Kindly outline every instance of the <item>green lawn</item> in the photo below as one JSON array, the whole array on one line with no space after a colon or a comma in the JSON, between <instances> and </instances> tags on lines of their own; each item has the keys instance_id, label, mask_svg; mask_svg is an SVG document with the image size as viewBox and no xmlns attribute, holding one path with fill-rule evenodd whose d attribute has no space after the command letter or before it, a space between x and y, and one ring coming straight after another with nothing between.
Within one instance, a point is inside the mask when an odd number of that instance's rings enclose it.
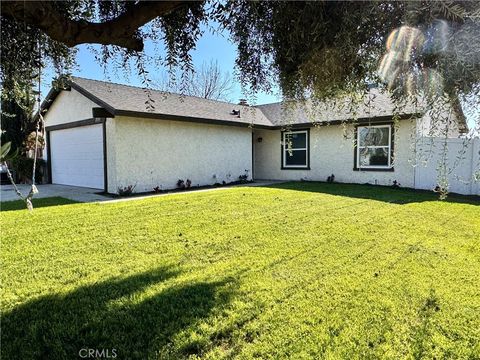
<instances>
[{"instance_id":1,"label":"green lawn","mask_svg":"<svg viewBox=\"0 0 480 360\"><path fill-rule=\"evenodd\" d=\"M291 183L268 188L241 187L108 204L78 204L38 208L32 214L24 210L1 212L2 239L1 258L2 359L76 359L81 349L113 350L119 359L177 358L342 359L479 359L480 352L480 204L473 199L451 197L447 202L439 201L431 194L369 186L305 183Z\"/></svg>"},{"instance_id":2,"label":"green lawn","mask_svg":"<svg viewBox=\"0 0 480 360\"><path fill-rule=\"evenodd\" d=\"M32 199L32 203L35 209L37 208L62 205L78 203L79 202L68 199L60 197L50 197L48 198L36 198ZM13 200L15 201L0 202L0 211L4 211L21 210L26 209L26 205L24 201L20 200Z\"/></svg>"}]
</instances>

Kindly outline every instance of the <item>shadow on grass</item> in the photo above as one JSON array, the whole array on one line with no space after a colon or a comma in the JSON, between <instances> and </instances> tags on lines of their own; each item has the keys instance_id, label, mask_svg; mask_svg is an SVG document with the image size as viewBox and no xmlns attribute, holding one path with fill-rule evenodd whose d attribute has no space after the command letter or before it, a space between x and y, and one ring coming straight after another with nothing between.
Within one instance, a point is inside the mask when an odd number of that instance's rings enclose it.
<instances>
[{"instance_id":1,"label":"shadow on grass","mask_svg":"<svg viewBox=\"0 0 480 360\"><path fill-rule=\"evenodd\" d=\"M163 268L122 279L115 279L79 288L69 294L45 296L21 305L2 315L2 359L61 359L80 358L79 351L85 349L108 350L111 357L113 350L120 359L141 359L163 357L171 357L175 358L202 353L206 345L192 341L185 341L182 346L174 348L172 338L181 331L196 324L200 320L208 317L211 312L227 304L232 294L232 282L201 282L179 285L173 285L153 295L135 294L151 286L156 285L178 275L177 271Z\"/></svg>"},{"instance_id":2,"label":"shadow on grass","mask_svg":"<svg viewBox=\"0 0 480 360\"><path fill-rule=\"evenodd\" d=\"M431 191L417 190L406 188L392 188L388 186L361 184L333 183L317 182L290 182L267 186L272 188L311 192L350 197L388 202L388 203L401 204L415 203L429 201L439 201L439 195ZM470 196L455 194L449 194L445 201L452 203L463 203L476 205L480 205L480 196Z\"/></svg>"},{"instance_id":3,"label":"shadow on grass","mask_svg":"<svg viewBox=\"0 0 480 360\"><path fill-rule=\"evenodd\" d=\"M61 197L49 197L47 198L33 198L32 202L34 209L37 208L53 206L75 204L79 202ZM0 202L0 211L27 210L25 202L21 200L16 200L12 201Z\"/></svg>"}]
</instances>

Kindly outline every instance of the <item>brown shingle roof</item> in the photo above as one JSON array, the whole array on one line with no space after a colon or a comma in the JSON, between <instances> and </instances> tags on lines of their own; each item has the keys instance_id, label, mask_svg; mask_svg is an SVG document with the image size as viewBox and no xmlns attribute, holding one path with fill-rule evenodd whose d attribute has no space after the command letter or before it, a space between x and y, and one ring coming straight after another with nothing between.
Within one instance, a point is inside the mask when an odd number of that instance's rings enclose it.
<instances>
[{"instance_id":1,"label":"brown shingle roof","mask_svg":"<svg viewBox=\"0 0 480 360\"><path fill-rule=\"evenodd\" d=\"M356 119L361 119L382 118L391 116L395 111L395 106L389 95L376 89L371 89L367 95L359 102L353 102L348 98L326 101L314 105L312 101L268 104L257 106L265 115L270 120L274 126L296 125L314 123L344 122ZM416 108L410 104L397 110L397 114L403 116L417 114L423 110L420 108Z\"/></svg>"},{"instance_id":2,"label":"brown shingle roof","mask_svg":"<svg viewBox=\"0 0 480 360\"><path fill-rule=\"evenodd\" d=\"M148 90L137 87L81 78L77 77L72 77L72 85L76 85L103 102L111 108L115 114L141 113L151 116L157 114L167 117L170 115L174 118L178 117L202 119L209 120L213 122L228 122L246 125L272 126L271 122L267 119L261 111L253 107L237 105L225 102L206 99L198 97L175 94L156 90ZM153 109L149 108L147 104L148 98L152 99ZM232 110L240 110L240 116L232 114Z\"/></svg>"}]
</instances>

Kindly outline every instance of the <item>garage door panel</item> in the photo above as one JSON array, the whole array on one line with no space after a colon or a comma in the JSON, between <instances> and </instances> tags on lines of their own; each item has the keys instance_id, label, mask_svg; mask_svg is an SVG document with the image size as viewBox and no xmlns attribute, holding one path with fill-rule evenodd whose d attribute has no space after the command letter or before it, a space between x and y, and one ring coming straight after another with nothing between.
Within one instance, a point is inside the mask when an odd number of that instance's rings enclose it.
<instances>
[{"instance_id":1,"label":"garage door panel","mask_svg":"<svg viewBox=\"0 0 480 360\"><path fill-rule=\"evenodd\" d=\"M103 126L99 124L75 128L51 131L50 136L50 148L52 179L52 183L87 187L103 189L104 185L103 130Z\"/></svg>"},{"instance_id":2,"label":"garage door panel","mask_svg":"<svg viewBox=\"0 0 480 360\"><path fill-rule=\"evenodd\" d=\"M87 161L91 162L91 160L96 160L98 161L103 159L103 156L97 156L96 154L92 156L91 152L77 152L74 150L66 149L62 149L63 153L56 153L57 157L56 161L57 160L61 161L66 160L75 160L81 162L87 162ZM103 148L97 151L99 151L103 152Z\"/></svg>"}]
</instances>

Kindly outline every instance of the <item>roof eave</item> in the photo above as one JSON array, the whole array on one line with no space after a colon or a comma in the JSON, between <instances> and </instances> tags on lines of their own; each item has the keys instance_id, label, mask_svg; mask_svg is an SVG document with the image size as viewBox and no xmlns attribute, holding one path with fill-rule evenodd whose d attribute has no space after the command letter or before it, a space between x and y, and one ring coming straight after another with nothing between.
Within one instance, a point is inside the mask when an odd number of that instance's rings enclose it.
<instances>
[{"instance_id":1,"label":"roof eave","mask_svg":"<svg viewBox=\"0 0 480 360\"><path fill-rule=\"evenodd\" d=\"M248 122L243 122L228 120L227 119L223 120L195 117L168 114L149 112L116 109L114 114L117 116L136 117L163 120L178 121L198 123L217 125L221 125L243 127L251 127L263 129L270 129L273 127L269 125L259 124Z\"/></svg>"},{"instance_id":2,"label":"roof eave","mask_svg":"<svg viewBox=\"0 0 480 360\"><path fill-rule=\"evenodd\" d=\"M338 120L311 122L307 122L291 124L277 125L269 128L271 129L299 128L320 126L324 126L346 124L371 124L385 122L389 122L394 121L394 115L392 115L365 117L354 119L354 118ZM423 117L423 113L406 113L398 116L398 120L404 120Z\"/></svg>"}]
</instances>

